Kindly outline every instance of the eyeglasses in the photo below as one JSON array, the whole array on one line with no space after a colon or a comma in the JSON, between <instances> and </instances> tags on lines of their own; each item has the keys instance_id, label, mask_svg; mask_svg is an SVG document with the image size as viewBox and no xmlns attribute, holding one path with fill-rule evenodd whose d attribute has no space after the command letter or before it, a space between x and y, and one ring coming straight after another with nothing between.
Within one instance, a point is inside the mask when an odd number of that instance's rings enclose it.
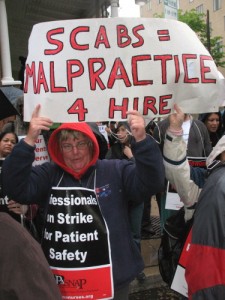
<instances>
[{"instance_id":1,"label":"eyeglasses","mask_svg":"<svg viewBox=\"0 0 225 300\"><path fill-rule=\"evenodd\" d=\"M66 152L71 152L74 147L75 147L79 150L83 150L86 149L90 142L88 141L81 141L79 142L75 145L70 144L66 143L62 144L61 146L63 151Z\"/></svg>"}]
</instances>

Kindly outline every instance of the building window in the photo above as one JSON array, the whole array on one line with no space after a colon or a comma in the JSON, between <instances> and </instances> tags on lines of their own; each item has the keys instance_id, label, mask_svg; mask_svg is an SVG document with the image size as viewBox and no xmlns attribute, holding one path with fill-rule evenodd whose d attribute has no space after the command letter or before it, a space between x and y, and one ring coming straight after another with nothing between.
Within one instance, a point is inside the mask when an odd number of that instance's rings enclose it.
<instances>
[{"instance_id":1,"label":"building window","mask_svg":"<svg viewBox=\"0 0 225 300\"><path fill-rule=\"evenodd\" d=\"M222 41L218 41L215 46L215 48L216 48L218 52L222 53L223 51L223 45Z\"/></svg>"},{"instance_id":2,"label":"building window","mask_svg":"<svg viewBox=\"0 0 225 300\"><path fill-rule=\"evenodd\" d=\"M196 12L199 13L203 13L203 4L196 7Z\"/></svg>"},{"instance_id":3,"label":"building window","mask_svg":"<svg viewBox=\"0 0 225 300\"><path fill-rule=\"evenodd\" d=\"M221 0L213 0L213 10L215 11L221 9Z\"/></svg>"},{"instance_id":4,"label":"building window","mask_svg":"<svg viewBox=\"0 0 225 300\"><path fill-rule=\"evenodd\" d=\"M189 0L189 3L193 2L195 0Z\"/></svg>"},{"instance_id":5,"label":"building window","mask_svg":"<svg viewBox=\"0 0 225 300\"><path fill-rule=\"evenodd\" d=\"M152 8L152 1L150 0L148 0L147 4L147 8L149 12Z\"/></svg>"}]
</instances>

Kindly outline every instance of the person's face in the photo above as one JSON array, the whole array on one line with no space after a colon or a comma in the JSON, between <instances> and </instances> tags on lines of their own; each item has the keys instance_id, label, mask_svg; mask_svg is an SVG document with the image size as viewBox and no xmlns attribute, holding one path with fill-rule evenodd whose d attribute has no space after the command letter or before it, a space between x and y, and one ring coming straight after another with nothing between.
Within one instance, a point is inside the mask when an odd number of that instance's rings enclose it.
<instances>
[{"instance_id":1,"label":"person's face","mask_svg":"<svg viewBox=\"0 0 225 300\"><path fill-rule=\"evenodd\" d=\"M60 146L61 146L63 156L65 164L70 168L77 173L81 171L86 165L88 165L92 158L92 152L90 146L90 142L86 136L82 135L81 135L76 139L70 135L67 140L62 141Z\"/></svg>"},{"instance_id":2,"label":"person's face","mask_svg":"<svg viewBox=\"0 0 225 300\"><path fill-rule=\"evenodd\" d=\"M219 126L219 116L216 114L210 114L207 120L206 119L206 123L205 123L207 128L209 132L213 132L212 133L217 131Z\"/></svg>"},{"instance_id":3,"label":"person's face","mask_svg":"<svg viewBox=\"0 0 225 300\"><path fill-rule=\"evenodd\" d=\"M9 154L10 154L12 150L16 143L16 139L14 135L15 134L9 133L5 134L4 136L0 142L0 155L1 157L5 157Z\"/></svg>"},{"instance_id":4,"label":"person's face","mask_svg":"<svg viewBox=\"0 0 225 300\"><path fill-rule=\"evenodd\" d=\"M123 125L121 126L120 126L117 132L117 137L118 135L119 140L121 143L125 143L128 139L128 134L126 129Z\"/></svg>"}]
</instances>

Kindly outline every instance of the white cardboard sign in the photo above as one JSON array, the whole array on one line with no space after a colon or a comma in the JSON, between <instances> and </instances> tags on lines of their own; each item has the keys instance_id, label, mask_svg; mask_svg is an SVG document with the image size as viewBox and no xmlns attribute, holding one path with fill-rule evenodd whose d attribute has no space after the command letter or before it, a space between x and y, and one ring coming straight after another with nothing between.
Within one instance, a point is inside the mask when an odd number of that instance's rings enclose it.
<instances>
[{"instance_id":1,"label":"white cardboard sign","mask_svg":"<svg viewBox=\"0 0 225 300\"><path fill-rule=\"evenodd\" d=\"M112 18L108 19L89 19L58 21L36 24L33 28L29 41L29 51L26 63L24 88L25 102L25 121L29 121L35 106L41 103L41 115L49 117L55 122L126 120L126 110L136 109L147 118L152 118L158 116L164 117L172 112L173 103L178 103L185 113L204 113L218 110L219 84L219 77L217 68L209 53L192 30L184 23L174 20L151 18Z\"/></svg>"}]
</instances>

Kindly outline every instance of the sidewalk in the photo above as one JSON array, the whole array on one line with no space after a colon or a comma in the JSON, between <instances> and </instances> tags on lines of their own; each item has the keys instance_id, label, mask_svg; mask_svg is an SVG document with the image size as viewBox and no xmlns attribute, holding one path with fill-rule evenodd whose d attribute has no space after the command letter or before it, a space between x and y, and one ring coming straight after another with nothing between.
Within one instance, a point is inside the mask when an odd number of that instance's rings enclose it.
<instances>
[{"instance_id":1,"label":"sidewalk","mask_svg":"<svg viewBox=\"0 0 225 300\"><path fill-rule=\"evenodd\" d=\"M132 300L180 300L184 298L181 295L170 289L168 285L162 280L159 270L158 265L158 250L160 245L161 239L161 234L160 219L159 215L158 206L154 196L151 203L151 219L153 227L156 233L153 237L147 240L142 240L141 243L142 254L145 265L144 272L146 276L146 280L142 283L139 283L136 279L131 283L129 299Z\"/></svg>"},{"instance_id":2,"label":"sidewalk","mask_svg":"<svg viewBox=\"0 0 225 300\"><path fill-rule=\"evenodd\" d=\"M144 271L146 278L145 282L140 284L136 279L131 284L130 294L140 292L138 291L143 291L148 289L165 285L161 277L158 266L158 250L161 240L160 235L161 237L160 221L158 207L155 197L152 197L151 208L151 218L153 227L156 233L151 239L143 240L141 242L142 255L145 265Z\"/></svg>"}]
</instances>

